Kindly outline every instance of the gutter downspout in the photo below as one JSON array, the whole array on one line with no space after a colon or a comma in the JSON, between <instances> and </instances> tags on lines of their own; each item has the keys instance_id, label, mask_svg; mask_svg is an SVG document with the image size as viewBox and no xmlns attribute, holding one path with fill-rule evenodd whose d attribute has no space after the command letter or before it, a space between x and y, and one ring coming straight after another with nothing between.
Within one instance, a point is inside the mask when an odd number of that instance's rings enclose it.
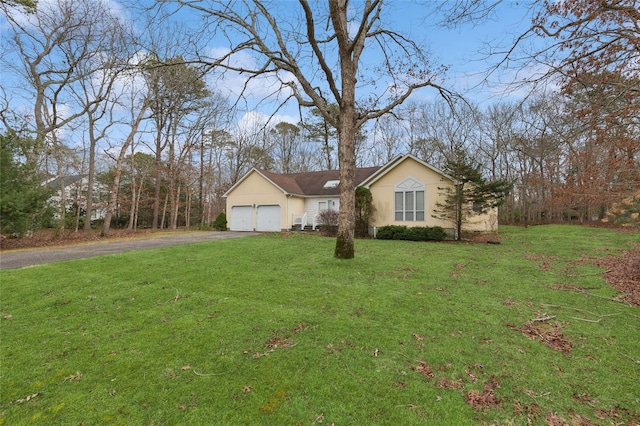
<instances>
[{"instance_id":1,"label":"gutter downspout","mask_svg":"<svg viewBox=\"0 0 640 426\"><path fill-rule=\"evenodd\" d=\"M290 227L289 224L289 199L290 199L292 195L288 193L286 195L286 221L287 221L285 225L287 226L286 230L288 230L288 231L292 229L292 224Z\"/></svg>"}]
</instances>

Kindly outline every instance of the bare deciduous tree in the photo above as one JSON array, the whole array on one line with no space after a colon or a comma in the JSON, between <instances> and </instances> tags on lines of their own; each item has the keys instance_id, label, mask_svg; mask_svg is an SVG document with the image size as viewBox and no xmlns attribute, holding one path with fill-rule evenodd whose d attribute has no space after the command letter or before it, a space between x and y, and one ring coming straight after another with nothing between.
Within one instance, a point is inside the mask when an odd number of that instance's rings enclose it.
<instances>
[{"instance_id":1,"label":"bare deciduous tree","mask_svg":"<svg viewBox=\"0 0 640 426\"><path fill-rule=\"evenodd\" d=\"M229 172L230 182L234 184L253 167L265 169L272 169L273 163L271 156L271 142L268 137L267 132L267 128L260 118L253 114L249 114L245 121L241 125L237 125L234 130L231 142L227 147L227 160L229 164Z\"/></svg>"},{"instance_id":2,"label":"bare deciduous tree","mask_svg":"<svg viewBox=\"0 0 640 426\"><path fill-rule=\"evenodd\" d=\"M535 54L536 59L550 65L550 73L559 75L563 92L580 106L574 110L578 119L584 123L590 142L585 144L581 152L575 152L573 157L581 176L572 176L589 194L590 202L579 201L582 206L591 205L585 210L593 210L589 217L603 217L606 205L616 198L620 200L628 196L640 185L640 166L637 161L640 153L637 142L640 124L640 6L637 0L575 0L570 2L558 2L546 1L542 10L534 19L533 31L549 42L548 46ZM607 160L600 165L598 159L604 156ZM598 181L599 185L588 184ZM621 175L624 182L620 185Z\"/></svg>"},{"instance_id":3,"label":"bare deciduous tree","mask_svg":"<svg viewBox=\"0 0 640 426\"><path fill-rule=\"evenodd\" d=\"M166 166L168 170L168 200L171 204L171 228L178 226L175 221L178 205L178 192L176 179L179 171L176 166L179 160L180 148L178 139L180 139L179 131L186 117L201 107L206 97L210 94L201 78L201 74L193 67L186 64L181 56L170 58L161 58L154 54L149 57L145 67L145 72L147 87L151 95L149 108L152 112L156 129L156 135L153 149L156 157L154 208L152 228L163 227L165 222L160 220L160 195L162 183L163 155L164 150L168 147L168 156Z\"/></svg>"},{"instance_id":4,"label":"bare deciduous tree","mask_svg":"<svg viewBox=\"0 0 640 426\"><path fill-rule=\"evenodd\" d=\"M272 140L271 144L272 148L276 171L282 173L292 173L301 171L299 159L301 155L302 142L301 131L299 127L290 123L284 122L280 122L273 127L269 132L269 136Z\"/></svg>"},{"instance_id":5,"label":"bare deciduous tree","mask_svg":"<svg viewBox=\"0 0 640 426\"><path fill-rule=\"evenodd\" d=\"M114 117L114 108L118 108L118 98L120 94L114 87L122 74L128 67L128 59L133 55L129 50L127 35L131 33L104 3L99 2L94 4L92 10L97 19L90 26L85 29L86 35L97 54L89 61L84 61L78 64L78 68L85 69L79 73L78 84L70 88L81 109L85 111L86 129L88 140L87 189L85 210L87 219L84 224L84 229L88 231L91 227L91 219L93 210L96 161L96 150L100 141L108 136L109 129L116 125L117 121Z\"/></svg>"},{"instance_id":6,"label":"bare deciduous tree","mask_svg":"<svg viewBox=\"0 0 640 426\"><path fill-rule=\"evenodd\" d=\"M388 162L401 153L401 148L400 144L404 138L405 132L398 119L390 114L377 119L373 135L375 142L372 148L375 152L376 163L383 164Z\"/></svg>"},{"instance_id":7,"label":"bare deciduous tree","mask_svg":"<svg viewBox=\"0 0 640 426\"><path fill-rule=\"evenodd\" d=\"M345 0L331 0L325 3L300 0L295 4L256 0L240 2L226 1L208 3L176 0L178 4L192 8L204 17L207 27L198 33L201 38L203 34L222 34L228 37L229 45L227 53L219 57L199 56L199 60L212 66L245 73L251 79L269 75L278 79L281 87L303 107L315 107L338 132L338 155L341 186L340 203L340 221L335 250L335 257L347 259L354 257L355 202L355 153L357 132L367 121L382 116L401 104L417 89L429 86L437 89L444 97L450 95L439 83L419 45L397 31L385 26L382 0L369 0L352 4ZM357 86L362 58L365 53L379 54L378 80L365 82L369 87ZM243 65L234 60L236 53L250 53L256 61L254 66ZM365 106L358 108L358 100L368 99ZM387 90L374 90L377 83L385 86ZM331 103L339 106L338 110L331 108Z\"/></svg>"},{"instance_id":8,"label":"bare deciduous tree","mask_svg":"<svg viewBox=\"0 0 640 426\"><path fill-rule=\"evenodd\" d=\"M123 168L124 163L127 151L134 142L135 137L148 109L148 102L147 97L143 95L141 100L134 96L131 99L131 109L130 107L131 120L129 124L129 130L123 143L119 148L114 147L117 151L117 156L114 156L116 163L114 174L113 182L109 190L109 198L102 229L101 235L108 236L110 231L111 223L118 201L118 195Z\"/></svg>"},{"instance_id":9,"label":"bare deciduous tree","mask_svg":"<svg viewBox=\"0 0 640 426\"><path fill-rule=\"evenodd\" d=\"M121 32L119 19L114 16L107 3L88 0L55 0L41 4L31 13L7 13L6 4L2 4L11 31L10 54L3 56L4 65L19 77L33 98L33 118L37 143L31 151L26 153L27 162L35 164L43 154L55 162L55 169L60 182L64 182L64 145L61 135L63 130L74 131L80 118L86 115L91 147L89 163L90 197L92 188L95 145L102 136L98 135L96 126L100 117L107 113L105 108L114 79L114 62L116 46L123 46L119 39ZM60 191L62 195L60 215L64 218L66 209L64 191Z\"/></svg>"}]
</instances>

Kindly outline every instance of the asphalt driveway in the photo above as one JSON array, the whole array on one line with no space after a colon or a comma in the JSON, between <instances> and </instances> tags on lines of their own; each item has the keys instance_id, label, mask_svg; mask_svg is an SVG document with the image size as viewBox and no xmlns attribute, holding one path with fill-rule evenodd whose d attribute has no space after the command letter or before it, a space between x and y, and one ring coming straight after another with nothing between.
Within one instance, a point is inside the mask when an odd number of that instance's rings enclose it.
<instances>
[{"instance_id":1,"label":"asphalt driveway","mask_svg":"<svg viewBox=\"0 0 640 426\"><path fill-rule=\"evenodd\" d=\"M130 251L151 249L170 246L188 244L207 241L245 237L259 234L254 232L236 232L232 231L220 232L199 232L171 235L155 236L151 238L147 238L123 241L110 241L40 249L32 249L6 252L0 253L0 269L11 269L56 262L125 252Z\"/></svg>"}]
</instances>

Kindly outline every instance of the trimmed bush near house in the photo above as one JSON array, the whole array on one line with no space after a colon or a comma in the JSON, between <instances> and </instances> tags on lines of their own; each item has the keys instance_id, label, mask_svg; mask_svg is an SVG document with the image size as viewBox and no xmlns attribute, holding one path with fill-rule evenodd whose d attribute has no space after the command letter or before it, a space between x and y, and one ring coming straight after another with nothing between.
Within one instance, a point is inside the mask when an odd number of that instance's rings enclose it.
<instances>
[{"instance_id":1,"label":"trimmed bush near house","mask_svg":"<svg viewBox=\"0 0 640 426\"><path fill-rule=\"evenodd\" d=\"M383 226L377 229L376 236L377 239L389 240L402 239L399 237L407 232L407 226L391 225L386 225L388 226Z\"/></svg>"},{"instance_id":2,"label":"trimmed bush near house","mask_svg":"<svg viewBox=\"0 0 640 426\"><path fill-rule=\"evenodd\" d=\"M426 241L443 241L446 237L446 233L443 228L438 226L432 227L413 227L409 228L405 226L394 225L382 226L377 230L376 239L393 240Z\"/></svg>"},{"instance_id":3,"label":"trimmed bush near house","mask_svg":"<svg viewBox=\"0 0 640 426\"><path fill-rule=\"evenodd\" d=\"M339 214L337 210L324 210L319 213L320 224L320 228L323 235L330 236L336 236L338 228L339 222Z\"/></svg>"}]
</instances>

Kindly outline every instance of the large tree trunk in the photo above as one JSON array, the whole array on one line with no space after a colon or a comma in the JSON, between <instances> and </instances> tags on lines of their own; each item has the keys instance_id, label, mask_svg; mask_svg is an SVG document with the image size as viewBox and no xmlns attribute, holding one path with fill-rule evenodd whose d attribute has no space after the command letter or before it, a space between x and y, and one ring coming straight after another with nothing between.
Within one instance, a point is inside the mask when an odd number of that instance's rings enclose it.
<instances>
[{"instance_id":1,"label":"large tree trunk","mask_svg":"<svg viewBox=\"0 0 640 426\"><path fill-rule=\"evenodd\" d=\"M338 124L339 140L338 147L340 186L340 204L337 240L334 254L336 258L345 259L351 259L355 257L354 237L355 225L355 143L357 128L357 114L355 106L355 90L358 59L358 53L364 45L364 39L358 41L354 50L349 49L347 16L346 12L347 2L343 1L330 5L333 24L339 39L340 49L340 62L342 81L342 97L340 105Z\"/></svg>"},{"instance_id":2,"label":"large tree trunk","mask_svg":"<svg viewBox=\"0 0 640 426\"><path fill-rule=\"evenodd\" d=\"M339 159L340 193L340 202L338 232L334 256L341 259L352 259L355 255L354 239L355 223L355 151L354 147L355 127L355 119L350 123L343 123L341 127L339 136L340 140L338 149ZM355 115L355 108L353 108L353 115Z\"/></svg>"}]
</instances>

